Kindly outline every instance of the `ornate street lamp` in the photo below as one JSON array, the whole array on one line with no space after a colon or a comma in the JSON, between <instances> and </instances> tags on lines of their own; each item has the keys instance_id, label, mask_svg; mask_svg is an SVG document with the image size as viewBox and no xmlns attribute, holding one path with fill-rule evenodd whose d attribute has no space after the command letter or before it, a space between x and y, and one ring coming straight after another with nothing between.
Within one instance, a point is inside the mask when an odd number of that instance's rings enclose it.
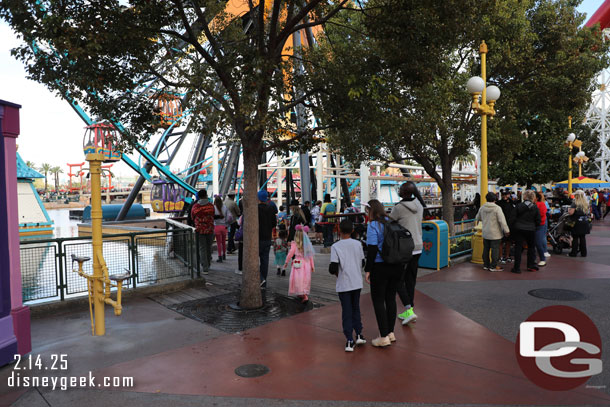
<instances>
[{"instance_id":1,"label":"ornate street lamp","mask_svg":"<svg viewBox=\"0 0 610 407\"><path fill-rule=\"evenodd\" d=\"M487 116L493 117L496 113L494 109L495 102L499 99L501 92L497 86L486 86L486 62L487 46L483 40L479 49L481 60L481 77L476 76L469 79L466 85L468 91L472 96L472 102L471 107L475 113L481 115L481 143L480 150L481 154L480 173L481 177L480 190L480 202L482 206L486 201L486 195L488 191L488 169L487 146ZM482 264L483 240L481 227L477 225L475 234L472 239L472 247L473 249L471 262L479 264Z\"/></svg>"},{"instance_id":2,"label":"ornate street lamp","mask_svg":"<svg viewBox=\"0 0 610 407\"><path fill-rule=\"evenodd\" d=\"M472 102L471 106L475 113L481 115L481 163L480 167L481 175L481 183L480 187L481 205L486 202L486 195L488 191L488 170L487 147L487 116L493 117L496 113L494 109L495 102L498 100L501 94L500 89L495 85L486 86L486 62L487 46L483 40L479 49L481 57L481 77L476 76L469 79L466 85L468 91L472 96Z\"/></svg>"}]
</instances>

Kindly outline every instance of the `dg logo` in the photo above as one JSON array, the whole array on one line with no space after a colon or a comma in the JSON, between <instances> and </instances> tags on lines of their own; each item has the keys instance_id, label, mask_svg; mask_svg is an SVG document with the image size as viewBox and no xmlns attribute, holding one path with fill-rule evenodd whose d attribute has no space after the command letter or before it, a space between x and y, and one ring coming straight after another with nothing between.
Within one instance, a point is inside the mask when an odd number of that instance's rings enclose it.
<instances>
[{"instance_id":1,"label":"dg logo","mask_svg":"<svg viewBox=\"0 0 610 407\"><path fill-rule=\"evenodd\" d=\"M602 372L602 341L596 326L586 314L572 307L557 305L543 308L530 316L525 322L521 323L515 347L518 362L521 369L528 378L537 385L548 390L569 390L584 384L589 378Z\"/></svg>"}]
</instances>

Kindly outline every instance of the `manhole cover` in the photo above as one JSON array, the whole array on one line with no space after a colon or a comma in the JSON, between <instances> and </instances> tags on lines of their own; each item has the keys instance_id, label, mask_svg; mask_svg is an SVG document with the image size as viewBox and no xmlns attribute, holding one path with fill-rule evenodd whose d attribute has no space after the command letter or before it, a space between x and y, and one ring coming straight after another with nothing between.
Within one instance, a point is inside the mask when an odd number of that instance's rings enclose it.
<instances>
[{"instance_id":1,"label":"manhole cover","mask_svg":"<svg viewBox=\"0 0 610 407\"><path fill-rule=\"evenodd\" d=\"M239 376L249 378L258 377L269 373L270 369L266 366L259 364L246 364L239 367L235 369L235 373Z\"/></svg>"},{"instance_id":2,"label":"manhole cover","mask_svg":"<svg viewBox=\"0 0 610 407\"><path fill-rule=\"evenodd\" d=\"M527 293L535 297L549 300L568 301L577 301L586 299L586 296L582 293L573 290L561 289L544 288L542 289L533 289Z\"/></svg>"},{"instance_id":3,"label":"manhole cover","mask_svg":"<svg viewBox=\"0 0 610 407\"><path fill-rule=\"evenodd\" d=\"M307 304L302 304L298 299L267 291L263 307L252 310L243 310L236 305L239 300L239 292L234 292L203 299L195 300L173 305L172 309L187 317L213 326L223 331L232 333L239 332L287 317L321 307L323 305L309 301Z\"/></svg>"}]
</instances>

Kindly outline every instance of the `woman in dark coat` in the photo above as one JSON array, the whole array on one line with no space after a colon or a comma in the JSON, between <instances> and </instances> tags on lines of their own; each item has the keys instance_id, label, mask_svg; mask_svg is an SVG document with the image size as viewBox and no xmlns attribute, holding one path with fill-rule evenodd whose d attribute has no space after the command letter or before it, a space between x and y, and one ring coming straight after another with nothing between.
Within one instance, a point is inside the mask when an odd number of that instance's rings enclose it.
<instances>
[{"instance_id":1,"label":"woman in dark coat","mask_svg":"<svg viewBox=\"0 0 610 407\"><path fill-rule=\"evenodd\" d=\"M571 230L572 239L572 249L568 256L576 257L579 251L582 257L587 257L587 251L585 235L589 233L589 206L582 190L577 190L574 195L574 200L569 209L568 212L573 223Z\"/></svg>"},{"instance_id":2,"label":"woman in dark coat","mask_svg":"<svg viewBox=\"0 0 610 407\"><path fill-rule=\"evenodd\" d=\"M291 212L290 223L287 241L290 242L294 240L295 232L296 232L295 227L300 224L301 225L307 225L306 217L302 209L297 200L292 200L290 207Z\"/></svg>"},{"instance_id":3,"label":"woman in dark coat","mask_svg":"<svg viewBox=\"0 0 610 407\"><path fill-rule=\"evenodd\" d=\"M528 247L527 252L527 271L533 272L538 270L538 266L535 263L536 256L535 251L535 234L536 228L541 222L541 218L539 210L535 203L536 199L534 191L530 190L526 190L523 194L523 202L518 204L512 214L509 224L511 229L511 235L514 230L515 250L515 256L514 265L511 272L516 273L521 273L520 268L521 259L523 248L523 243L526 242Z\"/></svg>"}]
</instances>

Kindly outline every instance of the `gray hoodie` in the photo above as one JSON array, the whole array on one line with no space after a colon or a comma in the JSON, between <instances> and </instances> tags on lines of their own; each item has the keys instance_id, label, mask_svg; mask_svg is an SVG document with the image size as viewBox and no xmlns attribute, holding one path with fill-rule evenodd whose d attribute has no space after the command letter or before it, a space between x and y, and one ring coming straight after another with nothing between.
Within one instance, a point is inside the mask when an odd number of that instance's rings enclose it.
<instances>
[{"instance_id":1,"label":"gray hoodie","mask_svg":"<svg viewBox=\"0 0 610 407\"><path fill-rule=\"evenodd\" d=\"M422 231L423 207L417 198L412 200L404 200L396 204L391 213L390 217L398 222L403 227L408 230L412 235L414 243L414 253L421 252L423 247L422 240Z\"/></svg>"},{"instance_id":2,"label":"gray hoodie","mask_svg":"<svg viewBox=\"0 0 610 407\"><path fill-rule=\"evenodd\" d=\"M476 216L476 221L482 221L482 238L488 240L498 240L502 238L505 233L509 233L509 230L502 208L495 203L487 202L480 208Z\"/></svg>"}]
</instances>

